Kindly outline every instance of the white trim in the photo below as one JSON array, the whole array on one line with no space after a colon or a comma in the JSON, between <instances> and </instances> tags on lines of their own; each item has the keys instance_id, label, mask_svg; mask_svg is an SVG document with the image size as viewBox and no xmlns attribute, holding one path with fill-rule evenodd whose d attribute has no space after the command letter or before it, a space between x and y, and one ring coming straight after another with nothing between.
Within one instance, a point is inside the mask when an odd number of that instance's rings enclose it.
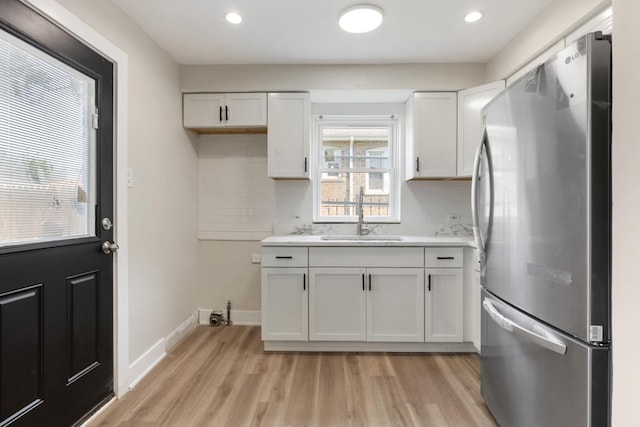
<instances>
[{"instance_id":1,"label":"white trim","mask_svg":"<svg viewBox=\"0 0 640 427\"><path fill-rule=\"evenodd\" d=\"M130 378L133 378L128 387L128 391L132 389L166 356L166 339L163 338L158 341L129 366L129 372Z\"/></svg>"},{"instance_id":2,"label":"white trim","mask_svg":"<svg viewBox=\"0 0 640 427\"><path fill-rule=\"evenodd\" d=\"M231 310L232 325L261 326L261 311L235 310ZM198 311L198 323L201 325L209 325L209 317L213 309L209 308L200 308ZM226 318L226 311L222 311L225 315Z\"/></svg>"},{"instance_id":3,"label":"white trim","mask_svg":"<svg viewBox=\"0 0 640 427\"><path fill-rule=\"evenodd\" d=\"M425 353L432 352L455 353L477 353L477 351L471 342L450 343L394 343L372 342L306 341L264 341L264 351L290 351L355 352L418 352Z\"/></svg>"},{"instance_id":4,"label":"white trim","mask_svg":"<svg viewBox=\"0 0 640 427\"><path fill-rule=\"evenodd\" d=\"M114 87L115 93L114 115L115 139L114 143L115 215L115 240L121 247L114 259L114 390L117 397L122 397L129 389L129 352L128 253L127 194L127 176L128 92L128 55L71 13L54 0L23 0L33 7L49 17L70 33L115 63Z\"/></svg>"},{"instance_id":5,"label":"white trim","mask_svg":"<svg viewBox=\"0 0 640 427\"><path fill-rule=\"evenodd\" d=\"M394 112L387 114L358 114L360 106L355 106L352 114L320 114L313 117L311 172L313 176L313 184L312 188L313 198L313 222L326 223L357 223L356 215L330 216L321 216L320 196L322 183L325 179L322 174L329 173L360 173L377 172L368 168L345 167L341 168L331 168L323 167L323 158L321 136L321 129L325 126L351 127L355 128L362 127L389 126L390 132L389 144L386 148L389 159L389 167L378 172L388 172L389 207L391 215L385 216L365 216L364 221L374 223L399 223L401 218L401 209L400 205L401 197L400 169L401 165L400 159L402 142L401 137L402 115Z\"/></svg>"},{"instance_id":6,"label":"white trim","mask_svg":"<svg viewBox=\"0 0 640 427\"><path fill-rule=\"evenodd\" d=\"M168 352L179 342L189 334L198 324L197 320L198 312L194 311L191 315L170 333L166 338L165 351Z\"/></svg>"},{"instance_id":7,"label":"white trim","mask_svg":"<svg viewBox=\"0 0 640 427\"><path fill-rule=\"evenodd\" d=\"M129 378L132 379L127 388L129 390L133 389L167 354L175 345L189 334L197 325L196 319L198 314L195 310L189 317L182 322L164 338L158 341L141 356L129 366Z\"/></svg>"}]
</instances>

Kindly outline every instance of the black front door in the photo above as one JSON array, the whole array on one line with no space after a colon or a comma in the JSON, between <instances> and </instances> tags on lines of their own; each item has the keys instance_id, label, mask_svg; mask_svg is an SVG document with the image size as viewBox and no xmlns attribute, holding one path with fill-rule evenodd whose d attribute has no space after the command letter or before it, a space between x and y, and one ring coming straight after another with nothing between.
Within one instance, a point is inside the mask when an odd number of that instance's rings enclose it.
<instances>
[{"instance_id":1,"label":"black front door","mask_svg":"<svg viewBox=\"0 0 640 427\"><path fill-rule=\"evenodd\" d=\"M47 19L17 0L0 0L0 426L68 426L74 424L113 395L113 254L103 253L103 242L112 243L113 196L113 64Z\"/></svg>"}]
</instances>

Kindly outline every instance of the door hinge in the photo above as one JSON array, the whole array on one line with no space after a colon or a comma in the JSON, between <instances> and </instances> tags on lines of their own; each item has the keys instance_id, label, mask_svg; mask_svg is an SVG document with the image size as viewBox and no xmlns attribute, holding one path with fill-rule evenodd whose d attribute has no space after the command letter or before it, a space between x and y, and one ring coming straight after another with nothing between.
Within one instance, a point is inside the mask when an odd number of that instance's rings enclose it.
<instances>
[{"instance_id":1,"label":"door hinge","mask_svg":"<svg viewBox=\"0 0 640 427\"><path fill-rule=\"evenodd\" d=\"M99 129L99 118L98 109L96 108L94 113L92 115L92 128L95 129Z\"/></svg>"},{"instance_id":2,"label":"door hinge","mask_svg":"<svg viewBox=\"0 0 640 427\"><path fill-rule=\"evenodd\" d=\"M598 343L603 341L603 326L599 325L590 325L589 332L589 341L593 343Z\"/></svg>"}]
</instances>

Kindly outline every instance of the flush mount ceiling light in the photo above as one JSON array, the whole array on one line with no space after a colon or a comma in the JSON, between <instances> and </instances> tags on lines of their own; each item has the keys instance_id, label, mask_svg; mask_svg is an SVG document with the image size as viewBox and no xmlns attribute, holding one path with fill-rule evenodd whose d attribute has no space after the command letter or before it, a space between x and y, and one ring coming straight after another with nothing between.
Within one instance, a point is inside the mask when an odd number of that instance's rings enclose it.
<instances>
[{"instance_id":1,"label":"flush mount ceiling light","mask_svg":"<svg viewBox=\"0 0 640 427\"><path fill-rule=\"evenodd\" d=\"M373 30L382 24L383 17L383 11L378 7L371 5L364 4L350 7L346 9L340 14L339 21L339 26L345 31L352 33L365 33Z\"/></svg>"},{"instance_id":2,"label":"flush mount ceiling light","mask_svg":"<svg viewBox=\"0 0 640 427\"><path fill-rule=\"evenodd\" d=\"M466 15L465 16L464 20L469 23L475 22L481 19L483 15L482 12L478 11L473 11L471 12L470 12Z\"/></svg>"},{"instance_id":3,"label":"flush mount ceiling light","mask_svg":"<svg viewBox=\"0 0 640 427\"><path fill-rule=\"evenodd\" d=\"M234 24L239 24L242 22L242 18L238 13L234 12L230 12L225 15L225 18L229 23Z\"/></svg>"}]
</instances>

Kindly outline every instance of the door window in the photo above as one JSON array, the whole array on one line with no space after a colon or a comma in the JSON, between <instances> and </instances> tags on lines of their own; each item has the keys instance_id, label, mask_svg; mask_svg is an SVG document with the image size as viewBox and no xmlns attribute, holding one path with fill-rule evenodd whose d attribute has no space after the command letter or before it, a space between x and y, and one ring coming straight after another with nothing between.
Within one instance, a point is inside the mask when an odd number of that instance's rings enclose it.
<instances>
[{"instance_id":1,"label":"door window","mask_svg":"<svg viewBox=\"0 0 640 427\"><path fill-rule=\"evenodd\" d=\"M0 30L0 246L85 237L95 235L95 213L96 199L95 132L93 125L95 110L95 81L48 55L5 32Z\"/></svg>"}]
</instances>

